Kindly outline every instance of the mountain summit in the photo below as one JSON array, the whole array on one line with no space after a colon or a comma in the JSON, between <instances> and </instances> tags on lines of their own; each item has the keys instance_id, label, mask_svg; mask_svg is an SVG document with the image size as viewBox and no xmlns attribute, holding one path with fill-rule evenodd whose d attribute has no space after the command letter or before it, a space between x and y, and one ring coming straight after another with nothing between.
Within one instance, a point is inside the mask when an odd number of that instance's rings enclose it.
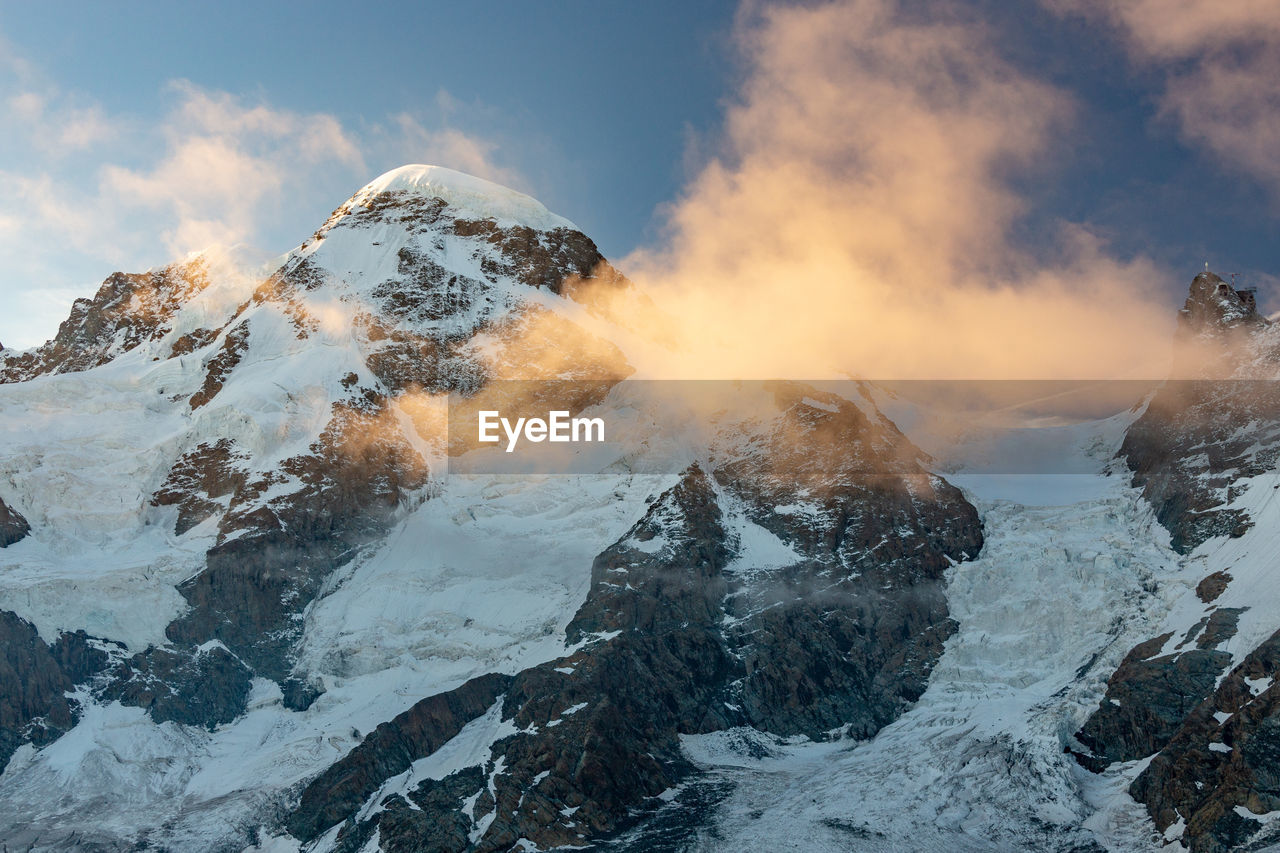
<instances>
[{"instance_id":1,"label":"mountain summit","mask_svg":"<svg viewBox=\"0 0 1280 853\"><path fill-rule=\"evenodd\" d=\"M1212 333L1239 327L1256 327L1270 324L1257 310L1256 297L1256 288L1237 289L1219 276L1207 270L1193 278L1185 305L1179 313L1180 326L1189 333L1198 334Z\"/></svg>"},{"instance_id":2,"label":"mountain summit","mask_svg":"<svg viewBox=\"0 0 1280 853\"><path fill-rule=\"evenodd\" d=\"M568 220L552 213L534 198L490 181L440 166L414 164L400 167L387 172L372 181L358 191L349 203L357 206L370 199L385 193L409 193L432 199L439 199L460 216L477 219L490 219L500 226L524 226L540 231L550 231L561 228L577 231L577 226Z\"/></svg>"}]
</instances>

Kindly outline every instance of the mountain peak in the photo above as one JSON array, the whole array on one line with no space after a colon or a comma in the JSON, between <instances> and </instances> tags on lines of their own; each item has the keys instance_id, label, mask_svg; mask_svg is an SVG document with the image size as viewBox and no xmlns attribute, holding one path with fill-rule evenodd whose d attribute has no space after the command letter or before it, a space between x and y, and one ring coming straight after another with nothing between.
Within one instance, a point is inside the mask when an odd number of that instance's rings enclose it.
<instances>
[{"instance_id":1,"label":"mountain peak","mask_svg":"<svg viewBox=\"0 0 1280 853\"><path fill-rule=\"evenodd\" d=\"M1257 312L1255 290L1251 288L1236 290L1234 284L1207 270L1196 275L1191 284L1188 297L1180 315L1180 320L1184 327L1194 333L1215 333L1242 326L1256 327L1266 325L1266 320Z\"/></svg>"},{"instance_id":2,"label":"mountain peak","mask_svg":"<svg viewBox=\"0 0 1280 853\"><path fill-rule=\"evenodd\" d=\"M501 225L523 225L542 232L562 228L578 230L574 223L549 211L544 205L532 197L488 180L440 166L411 164L388 171L361 188L351 200L357 204L381 194L402 192L442 199L457 212L479 219L494 219Z\"/></svg>"}]
</instances>

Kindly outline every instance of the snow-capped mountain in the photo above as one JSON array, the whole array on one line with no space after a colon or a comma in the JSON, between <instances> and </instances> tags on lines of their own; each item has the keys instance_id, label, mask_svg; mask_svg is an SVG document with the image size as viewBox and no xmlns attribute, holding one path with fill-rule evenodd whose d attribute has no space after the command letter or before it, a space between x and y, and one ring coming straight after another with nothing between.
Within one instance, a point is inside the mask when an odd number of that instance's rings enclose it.
<instances>
[{"instance_id":1,"label":"snow-capped mountain","mask_svg":"<svg viewBox=\"0 0 1280 853\"><path fill-rule=\"evenodd\" d=\"M727 409L676 439L611 443L591 475L449 473L460 448L449 440L446 400L496 400L518 379L569 382L573 412L610 414L643 436L666 412L626 379L643 373L652 305L573 224L520 193L440 167L408 166L379 177L342 204L305 244L263 268L214 251L141 275L112 274L42 348L0 356L0 841L17 849L182 850L884 849L1156 849L1173 839L1201 851L1260 841L1280 808L1271 692L1280 609L1272 606L1277 429L1268 380L1280 343L1250 301L1208 273L1194 280L1181 331L1234 366L1236 378L1167 384L1131 411L1066 426L1009 425L982 434L989 452L1049 436L1073 468L1032 488L983 471L966 445L909 427L926 406L869 384L745 383L746 410Z\"/></svg>"}]
</instances>

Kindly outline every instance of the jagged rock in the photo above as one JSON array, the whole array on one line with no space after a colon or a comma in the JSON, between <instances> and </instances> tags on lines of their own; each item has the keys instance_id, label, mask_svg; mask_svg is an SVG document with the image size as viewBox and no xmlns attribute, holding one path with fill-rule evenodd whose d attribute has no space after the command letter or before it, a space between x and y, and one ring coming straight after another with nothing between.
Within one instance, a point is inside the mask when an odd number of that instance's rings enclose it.
<instances>
[{"instance_id":1,"label":"jagged rock","mask_svg":"<svg viewBox=\"0 0 1280 853\"><path fill-rule=\"evenodd\" d=\"M1106 692L1098 708L1075 736L1092 754L1080 757L1082 764L1097 772L1114 761L1128 761L1146 757L1165 747L1178 731L1187 715L1211 693L1219 675L1231 662L1231 653L1217 649L1234 635L1238 611L1214 611L1213 629L1200 635L1196 648L1157 656L1173 634L1166 634L1141 643L1129 652L1109 680ZM1208 617L1184 639L1183 645L1195 639L1209 622Z\"/></svg>"},{"instance_id":2,"label":"jagged rock","mask_svg":"<svg viewBox=\"0 0 1280 853\"><path fill-rule=\"evenodd\" d=\"M221 348L207 363L205 380L201 388L191 396L189 402L192 409L197 409L206 404L220 391L231 372L241 360L248 346L250 329L248 323L240 323L225 334Z\"/></svg>"},{"instance_id":3,"label":"jagged rock","mask_svg":"<svg viewBox=\"0 0 1280 853\"><path fill-rule=\"evenodd\" d=\"M429 755L458 733L467 723L485 713L510 685L511 676L491 674L474 678L454 690L424 699L391 720L381 724L345 757L311 782L302 793L298 807L288 818L287 828L296 837L309 842L329 828L352 817L385 780L407 770L414 761Z\"/></svg>"},{"instance_id":4,"label":"jagged rock","mask_svg":"<svg viewBox=\"0 0 1280 853\"><path fill-rule=\"evenodd\" d=\"M389 853L444 853L465 848L469 841L471 822L464 812L465 799L484 786L485 778L481 767L471 767L456 772L440 780L427 780L405 797L393 796L385 802L385 811L379 823L380 831L386 833L388 841L384 848Z\"/></svg>"},{"instance_id":5,"label":"jagged rock","mask_svg":"<svg viewBox=\"0 0 1280 853\"><path fill-rule=\"evenodd\" d=\"M1233 578L1228 572L1218 571L1207 576L1198 583L1196 589L1197 596L1203 603L1210 603L1217 599L1225 590Z\"/></svg>"},{"instance_id":6,"label":"jagged rock","mask_svg":"<svg viewBox=\"0 0 1280 853\"><path fill-rule=\"evenodd\" d=\"M62 634L51 647L44 642L33 625L10 611L0 611L0 771L5 766L18 746L28 741L41 745L51 742L71 728L78 716L78 706L65 695L78 684L84 682L107 666L109 656L82 631Z\"/></svg>"},{"instance_id":7,"label":"jagged rock","mask_svg":"<svg viewBox=\"0 0 1280 853\"><path fill-rule=\"evenodd\" d=\"M1229 283L1215 274L1206 270L1196 276L1191 283L1187 300L1179 313L1179 330L1181 334L1202 335L1220 335L1239 328L1254 328L1265 325L1269 322L1257 312L1255 295L1250 291L1238 291Z\"/></svg>"},{"instance_id":8,"label":"jagged rock","mask_svg":"<svg viewBox=\"0 0 1280 853\"><path fill-rule=\"evenodd\" d=\"M729 610L736 626L729 632L748 669L738 697L752 725L783 735L802 733L814 738L843 725L856 737L869 737L919 697L946 638L956 629L947 609L942 578L951 561L975 557L983 545L978 514L957 489L918 466L922 455L887 419L871 420L857 405L800 385L775 385L776 404L781 411L763 447L740 443L714 472L719 483L744 502L749 517L794 547L805 559L736 596Z\"/></svg>"},{"instance_id":9,"label":"jagged rock","mask_svg":"<svg viewBox=\"0 0 1280 853\"><path fill-rule=\"evenodd\" d=\"M1169 382L1158 391L1141 417L1130 426L1119 453L1133 473L1133 481L1156 511L1157 518L1171 533L1172 546L1180 553L1187 553L1214 536L1240 537L1253 523L1244 510L1227 506L1237 496L1236 481L1267 472L1280 460L1280 389L1270 380L1199 380ZM1254 430L1238 430L1241 423L1256 424Z\"/></svg>"},{"instance_id":10,"label":"jagged rock","mask_svg":"<svg viewBox=\"0 0 1280 853\"><path fill-rule=\"evenodd\" d=\"M225 511L225 505L217 499L233 495L244 486L248 475L237 463L243 464L248 459L246 454L236 451L234 443L228 439L222 439L213 444L203 443L186 453L175 462L162 486L152 497L151 503L155 506L178 506L178 516L175 523L175 534L180 536L207 519Z\"/></svg>"},{"instance_id":11,"label":"jagged rock","mask_svg":"<svg viewBox=\"0 0 1280 853\"><path fill-rule=\"evenodd\" d=\"M482 270L489 276L511 276L531 287L548 289L558 295L573 295L572 290L580 282L594 277L622 285L626 281L605 259L591 240L579 231L564 227L541 231L524 226L501 228L492 220L457 219L453 225L454 234L465 237L479 238L499 249L499 253L488 257L482 263Z\"/></svg>"},{"instance_id":12,"label":"jagged rock","mask_svg":"<svg viewBox=\"0 0 1280 853\"><path fill-rule=\"evenodd\" d=\"M175 340L171 346L169 355L170 359L183 356L204 348L215 341L222 330L201 328L183 335Z\"/></svg>"},{"instance_id":13,"label":"jagged rock","mask_svg":"<svg viewBox=\"0 0 1280 853\"><path fill-rule=\"evenodd\" d=\"M106 279L92 299L76 299L67 320L63 322L54 338L40 347L0 359L0 382L19 382L44 374L83 371L100 365L146 341L160 338L169 332L169 322L186 301L209 285L208 262L198 257L186 262L172 264L156 271L138 274L115 273Z\"/></svg>"},{"instance_id":14,"label":"jagged rock","mask_svg":"<svg viewBox=\"0 0 1280 853\"><path fill-rule=\"evenodd\" d=\"M324 692L323 688L317 683L299 678L288 678L279 684L282 692L282 704L287 708L294 711L306 711Z\"/></svg>"},{"instance_id":15,"label":"jagged rock","mask_svg":"<svg viewBox=\"0 0 1280 853\"><path fill-rule=\"evenodd\" d=\"M121 663L111 674L110 682L99 694L101 698L146 709L156 722L170 721L210 729L231 721L244 712L251 686L252 672L233 655L219 644L198 648L150 648Z\"/></svg>"},{"instance_id":16,"label":"jagged rock","mask_svg":"<svg viewBox=\"0 0 1280 853\"><path fill-rule=\"evenodd\" d=\"M1186 821L1182 839L1194 853L1224 853L1229 850L1259 849L1280 839L1264 822L1250 817L1280 810L1280 689L1275 688L1275 677L1280 671L1280 631L1255 649L1187 716L1170 742L1155 756L1130 787L1134 798L1145 804L1158 829L1163 831L1179 819Z\"/></svg>"},{"instance_id":17,"label":"jagged rock","mask_svg":"<svg viewBox=\"0 0 1280 853\"><path fill-rule=\"evenodd\" d=\"M0 500L0 548L6 547L23 539L30 533L30 525L24 517L6 504L3 500Z\"/></svg>"},{"instance_id":18,"label":"jagged rock","mask_svg":"<svg viewBox=\"0 0 1280 853\"><path fill-rule=\"evenodd\" d=\"M456 392L467 395L482 387L488 376L484 366L464 352L459 341L443 341L386 326L373 318L365 317L362 321L366 339L371 343L365 361L369 369L387 389L395 393L418 390L433 394Z\"/></svg>"}]
</instances>

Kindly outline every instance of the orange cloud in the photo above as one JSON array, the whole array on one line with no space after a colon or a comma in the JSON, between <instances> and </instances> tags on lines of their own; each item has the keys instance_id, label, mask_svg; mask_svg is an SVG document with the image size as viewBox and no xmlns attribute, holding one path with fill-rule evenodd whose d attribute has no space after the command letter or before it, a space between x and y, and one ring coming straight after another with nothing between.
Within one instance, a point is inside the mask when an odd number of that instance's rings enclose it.
<instances>
[{"instance_id":1,"label":"orange cloud","mask_svg":"<svg viewBox=\"0 0 1280 853\"><path fill-rule=\"evenodd\" d=\"M1012 68L980 26L949 20L934 22L904 15L893 0L838 0L817 5L750 7L743 15L738 39L749 69L738 99L728 111L723 151L703 168L668 212L668 240L661 246L636 253L620 264L678 324L682 349L670 358L657 349L640 369L649 375L818 378L847 373L876 378L1101 377L1163 375L1168 363L1171 312L1152 297L1160 273L1151 261L1116 259L1084 226L1064 224L1054 260L1042 263L1016 246L1009 232L1027 204L1009 182L1021 170L1038 167L1054 137L1068 127L1074 110L1067 95Z\"/></svg>"}]
</instances>

